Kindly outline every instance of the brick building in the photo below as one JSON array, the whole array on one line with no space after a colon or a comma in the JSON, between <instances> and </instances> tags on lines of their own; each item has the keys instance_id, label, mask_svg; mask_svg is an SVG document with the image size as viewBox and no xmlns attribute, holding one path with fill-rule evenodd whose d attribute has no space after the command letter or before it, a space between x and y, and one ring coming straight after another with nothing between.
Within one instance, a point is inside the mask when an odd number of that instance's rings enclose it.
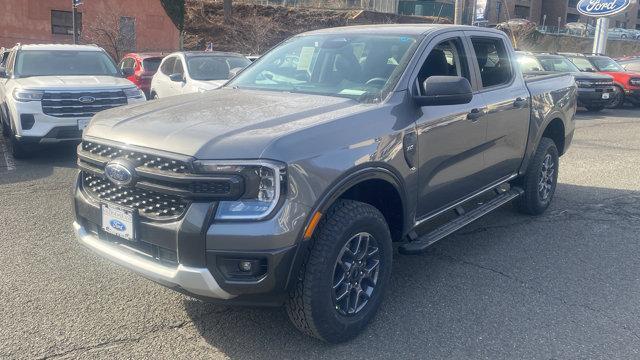
<instances>
[{"instance_id":1,"label":"brick building","mask_svg":"<svg viewBox=\"0 0 640 360\"><path fill-rule=\"evenodd\" d=\"M79 6L77 22L80 34L80 42L95 43L103 47L115 57L127 51L169 51L177 49L179 45L179 32L164 11L159 0L83 0L83 4ZM0 0L0 47L10 47L19 42L24 44L33 43L73 43L71 0Z\"/></svg>"}]
</instances>

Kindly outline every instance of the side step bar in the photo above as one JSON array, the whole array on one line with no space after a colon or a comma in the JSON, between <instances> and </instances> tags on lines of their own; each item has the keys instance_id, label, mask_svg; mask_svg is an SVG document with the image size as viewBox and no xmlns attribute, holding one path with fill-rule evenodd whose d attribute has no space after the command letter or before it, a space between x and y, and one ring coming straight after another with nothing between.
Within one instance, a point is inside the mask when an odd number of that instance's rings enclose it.
<instances>
[{"instance_id":1,"label":"side step bar","mask_svg":"<svg viewBox=\"0 0 640 360\"><path fill-rule=\"evenodd\" d=\"M419 254L424 252L429 246L451 234L474 221L498 208L523 194L522 188L512 187L509 191L503 192L482 205L468 212L458 211L459 216L453 220L418 238L399 247L399 252L406 255Z\"/></svg>"}]
</instances>

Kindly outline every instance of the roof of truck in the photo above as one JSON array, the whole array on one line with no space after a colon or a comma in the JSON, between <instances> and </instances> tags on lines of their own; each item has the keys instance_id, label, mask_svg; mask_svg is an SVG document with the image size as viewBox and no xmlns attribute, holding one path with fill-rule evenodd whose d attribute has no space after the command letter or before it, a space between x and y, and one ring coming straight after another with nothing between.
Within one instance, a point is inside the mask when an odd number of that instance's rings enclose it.
<instances>
[{"instance_id":1,"label":"roof of truck","mask_svg":"<svg viewBox=\"0 0 640 360\"><path fill-rule=\"evenodd\" d=\"M505 34L502 32L494 29L463 25L433 24L377 24L375 25L361 25L337 27L315 30L304 33L305 34L316 34L363 33L385 35L421 35L438 30L446 29L453 30L464 30L483 31L501 34Z\"/></svg>"},{"instance_id":2,"label":"roof of truck","mask_svg":"<svg viewBox=\"0 0 640 360\"><path fill-rule=\"evenodd\" d=\"M95 45L84 45L62 44L23 44L19 46L21 50L56 50L79 51L102 51L102 49Z\"/></svg>"}]
</instances>

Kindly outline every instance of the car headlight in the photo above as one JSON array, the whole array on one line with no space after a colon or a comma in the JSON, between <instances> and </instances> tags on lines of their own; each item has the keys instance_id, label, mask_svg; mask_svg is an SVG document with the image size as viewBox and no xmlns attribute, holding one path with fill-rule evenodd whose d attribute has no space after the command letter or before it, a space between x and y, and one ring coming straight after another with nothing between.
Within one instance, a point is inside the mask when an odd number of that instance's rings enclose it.
<instances>
[{"instance_id":1,"label":"car headlight","mask_svg":"<svg viewBox=\"0 0 640 360\"><path fill-rule=\"evenodd\" d=\"M25 102L34 101L38 101L42 100L44 93L44 91L38 90L16 89L13 92L13 96L16 101Z\"/></svg>"},{"instance_id":2,"label":"car headlight","mask_svg":"<svg viewBox=\"0 0 640 360\"><path fill-rule=\"evenodd\" d=\"M132 87L123 89L125 96L129 99L141 99L146 98L144 94L139 88L135 87Z\"/></svg>"},{"instance_id":3,"label":"car headlight","mask_svg":"<svg viewBox=\"0 0 640 360\"><path fill-rule=\"evenodd\" d=\"M244 192L240 199L229 201L219 201L215 219L226 220L260 220L270 215L276 207L286 187L286 164L267 160L246 161L195 161L194 166L198 173L221 174L230 174L241 175L244 181Z\"/></svg>"},{"instance_id":4,"label":"car headlight","mask_svg":"<svg viewBox=\"0 0 640 360\"><path fill-rule=\"evenodd\" d=\"M576 83L578 87L583 88L587 88L592 86L592 82L591 81L583 80L577 80Z\"/></svg>"},{"instance_id":5,"label":"car headlight","mask_svg":"<svg viewBox=\"0 0 640 360\"><path fill-rule=\"evenodd\" d=\"M630 78L629 84L633 86L640 86L640 78L632 78L631 80Z\"/></svg>"}]
</instances>

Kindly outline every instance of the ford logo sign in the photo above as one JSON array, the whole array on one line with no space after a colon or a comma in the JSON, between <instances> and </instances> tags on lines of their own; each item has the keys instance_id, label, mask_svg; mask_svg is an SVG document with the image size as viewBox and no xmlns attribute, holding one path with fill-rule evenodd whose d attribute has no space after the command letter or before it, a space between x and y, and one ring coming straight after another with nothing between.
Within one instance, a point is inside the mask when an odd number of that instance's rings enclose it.
<instances>
[{"instance_id":1,"label":"ford logo sign","mask_svg":"<svg viewBox=\"0 0 640 360\"><path fill-rule=\"evenodd\" d=\"M118 159L108 162L104 169L105 176L113 183L119 186L124 186L133 185L135 178L135 166L125 159Z\"/></svg>"},{"instance_id":2,"label":"ford logo sign","mask_svg":"<svg viewBox=\"0 0 640 360\"><path fill-rule=\"evenodd\" d=\"M78 101L84 104L90 104L96 101L96 100L94 97L90 96L83 96L79 98L78 97Z\"/></svg>"},{"instance_id":3,"label":"ford logo sign","mask_svg":"<svg viewBox=\"0 0 640 360\"><path fill-rule=\"evenodd\" d=\"M118 220L111 220L110 223L109 223L112 228L120 232L124 232L127 228L125 224Z\"/></svg>"},{"instance_id":4,"label":"ford logo sign","mask_svg":"<svg viewBox=\"0 0 640 360\"><path fill-rule=\"evenodd\" d=\"M600 17L613 15L623 11L631 4L631 0L580 0L577 6L577 10L582 14L587 16L596 17Z\"/></svg>"}]
</instances>

